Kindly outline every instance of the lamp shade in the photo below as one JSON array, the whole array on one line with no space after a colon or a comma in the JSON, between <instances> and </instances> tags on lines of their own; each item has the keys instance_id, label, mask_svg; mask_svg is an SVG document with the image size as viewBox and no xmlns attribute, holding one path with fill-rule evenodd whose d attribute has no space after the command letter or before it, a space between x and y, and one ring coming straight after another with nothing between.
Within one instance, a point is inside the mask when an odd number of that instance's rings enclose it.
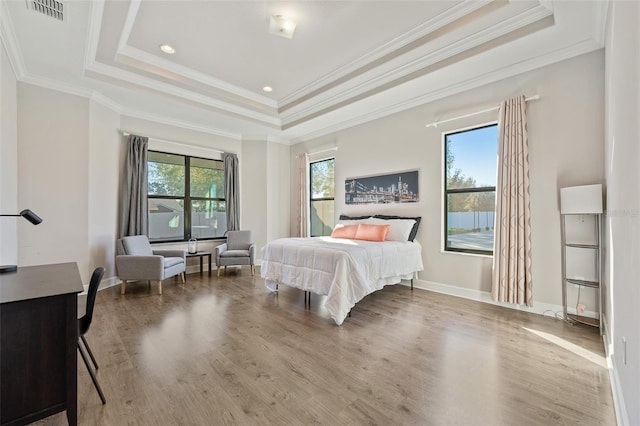
<instances>
[{"instance_id":1,"label":"lamp shade","mask_svg":"<svg viewBox=\"0 0 640 426\"><path fill-rule=\"evenodd\" d=\"M560 193L561 214L595 214L603 212L602 193L602 184L595 184L593 185L586 185L561 188Z\"/></svg>"}]
</instances>

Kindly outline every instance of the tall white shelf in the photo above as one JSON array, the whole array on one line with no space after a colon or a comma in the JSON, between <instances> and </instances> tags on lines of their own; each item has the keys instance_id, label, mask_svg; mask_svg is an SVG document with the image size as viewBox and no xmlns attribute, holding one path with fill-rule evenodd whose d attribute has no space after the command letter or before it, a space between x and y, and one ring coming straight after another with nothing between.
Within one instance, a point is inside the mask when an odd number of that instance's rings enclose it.
<instances>
[{"instance_id":1,"label":"tall white shelf","mask_svg":"<svg viewBox=\"0 0 640 426\"><path fill-rule=\"evenodd\" d=\"M563 314L566 321L577 322L597 327L602 331L602 202L602 186L598 184L565 188L561 188L561 223L562 245L562 280Z\"/></svg>"}]
</instances>

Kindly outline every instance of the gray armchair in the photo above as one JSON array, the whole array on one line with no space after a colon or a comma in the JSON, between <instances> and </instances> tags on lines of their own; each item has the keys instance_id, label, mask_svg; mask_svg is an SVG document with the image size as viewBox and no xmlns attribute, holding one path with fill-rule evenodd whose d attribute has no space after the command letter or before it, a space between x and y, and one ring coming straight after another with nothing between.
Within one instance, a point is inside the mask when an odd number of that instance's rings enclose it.
<instances>
[{"instance_id":1,"label":"gray armchair","mask_svg":"<svg viewBox=\"0 0 640 426\"><path fill-rule=\"evenodd\" d=\"M228 265L250 265L252 277L255 273L255 267L254 263L255 257L255 245L252 241L251 231L227 231L227 242L216 247L215 250L215 259L217 267L217 276L219 277L221 266L225 266L225 270Z\"/></svg>"},{"instance_id":2,"label":"gray armchair","mask_svg":"<svg viewBox=\"0 0 640 426\"><path fill-rule=\"evenodd\" d=\"M185 283L186 255L186 250L152 250L147 236L142 235L138 236L130 236L122 238L117 241L117 246L116 265L119 278L122 279L121 294L125 294L127 281L135 280L158 281L159 294L162 294L162 280L179 274L182 282Z\"/></svg>"}]
</instances>

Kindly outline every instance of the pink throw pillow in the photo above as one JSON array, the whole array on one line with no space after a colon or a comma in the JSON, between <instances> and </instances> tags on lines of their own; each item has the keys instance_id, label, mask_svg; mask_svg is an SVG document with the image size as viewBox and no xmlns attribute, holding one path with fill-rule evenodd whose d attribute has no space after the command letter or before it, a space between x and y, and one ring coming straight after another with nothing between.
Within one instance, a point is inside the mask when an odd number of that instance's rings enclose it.
<instances>
[{"instance_id":1,"label":"pink throw pillow","mask_svg":"<svg viewBox=\"0 0 640 426\"><path fill-rule=\"evenodd\" d=\"M331 238L335 238L354 239L358 230L359 224L351 225L347 226L337 225L331 234Z\"/></svg>"},{"instance_id":2,"label":"pink throw pillow","mask_svg":"<svg viewBox=\"0 0 640 426\"><path fill-rule=\"evenodd\" d=\"M380 242L384 241L391 225L376 225L360 223L355 236L355 239L371 241Z\"/></svg>"}]
</instances>

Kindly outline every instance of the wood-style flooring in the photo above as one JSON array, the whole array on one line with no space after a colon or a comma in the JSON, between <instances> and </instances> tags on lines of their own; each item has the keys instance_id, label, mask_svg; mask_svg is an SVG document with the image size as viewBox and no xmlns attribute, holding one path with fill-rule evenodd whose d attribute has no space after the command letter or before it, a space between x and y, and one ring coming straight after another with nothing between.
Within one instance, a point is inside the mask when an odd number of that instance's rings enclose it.
<instances>
[{"instance_id":1,"label":"wood-style flooring","mask_svg":"<svg viewBox=\"0 0 640 426\"><path fill-rule=\"evenodd\" d=\"M100 365L98 376L108 402L103 406L79 357L78 418L83 425L310 425L395 424L444 425L615 425L615 415L601 337L595 329L570 325L558 320L398 285L373 293L357 304L342 326L336 326L323 307L323 297L312 295L311 309L305 309L303 291L282 286L279 294L270 293L259 276L252 277L248 268L230 268L225 276L190 274L184 287L173 279L165 280L163 295L157 295L157 287L133 282L122 297L117 286L98 292L93 324L86 336ZM67 423L63 412L39 423L56 425Z\"/></svg>"}]
</instances>

